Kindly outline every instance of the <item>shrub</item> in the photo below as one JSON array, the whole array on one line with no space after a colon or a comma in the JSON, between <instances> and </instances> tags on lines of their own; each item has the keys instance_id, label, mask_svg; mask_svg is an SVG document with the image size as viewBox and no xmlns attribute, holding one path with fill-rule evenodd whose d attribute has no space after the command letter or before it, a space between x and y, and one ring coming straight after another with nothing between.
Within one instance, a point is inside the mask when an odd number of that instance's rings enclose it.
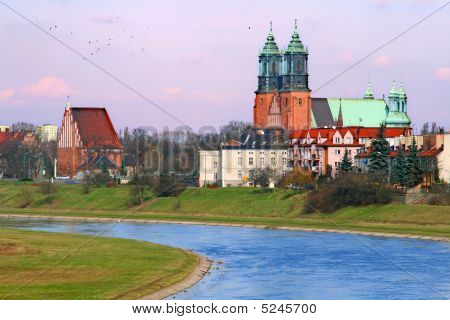
<instances>
[{"instance_id":1,"label":"shrub","mask_svg":"<svg viewBox=\"0 0 450 320\"><path fill-rule=\"evenodd\" d=\"M92 178L92 183L97 187L107 186L112 182L114 182L114 179L107 173L101 172L103 173L98 173L93 175Z\"/></svg>"},{"instance_id":2,"label":"shrub","mask_svg":"<svg viewBox=\"0 0 450 320\"><path fill-rule=\"evenodd\" d=\"M32 202L32 196L31 191L30 189L25 187L21 187L20 193L20 197L19 208L25 208L29 206Z\"/></svg>"},{"instance_id":3,"label":"shrub","mask_svg":"<svg viewBox=\"0 0 450 320\"><path fill-rule=\"evenodd\" d=\"M180 183L179 182L176 178L175 176L168 174L161 174L155 183L153 189L153 191L157 197L172 197L177 196L182 192L184 191L184 185Z\"/></svg>"},{"instance_id":4,"label":"shrub","mask_svg":"<svg viewBox=\"0 0 450 320\"><path fill-rule=\"evenodd\" d=\"M364 206L374 204L386 204L392 202L392 193L386 186L366 175L356 174L348 174L340 177L323 186L320 190L313 191L305 198L304 210L307 214L317 211L325 213L329 213L348 206Z\"/></svg>"},{"instance_id":5,"label":"shrub","mask_svg":"<svg viewBox=\"0 0 450 320\"><path fill-rule=\"evenodd\" d=\"M430 197L427 200L427 204L432 205L450 205L450 194L448 193L440 193L438 194L434 194Z\"/></svg>"},{"instance_id":6,"label":"shrub","mask_svg":"<svg viewBox=\"0 0 450 320\"><path fill-rule=\"evenodd\" d=\"M302 191L314 189L315 180L311 173L304 169L296 167L290 173L283 177L282 181L282 185L287 188Z\"/></svg>"},{"instance_id":7,"label":"shrub","mask_svg":"<svg viewBox=\"0 0 450 320\"><path fill-rule=\"evenodd\" d=\"M49 180L40 184L41 193L45 195L46 195L45 201L50 204L51 203L53 202L53 193L54 195L57 191L57 186L50 180Z\"/></svg>"}]
</instances>

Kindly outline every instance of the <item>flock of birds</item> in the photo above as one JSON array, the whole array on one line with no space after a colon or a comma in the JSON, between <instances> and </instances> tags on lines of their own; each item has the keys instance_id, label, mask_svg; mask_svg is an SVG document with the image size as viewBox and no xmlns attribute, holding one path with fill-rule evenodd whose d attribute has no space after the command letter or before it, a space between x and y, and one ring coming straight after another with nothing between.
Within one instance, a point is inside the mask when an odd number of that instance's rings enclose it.
<instances>
[{"instance_id":1,"label":"flock of birds","mask_svg":"<svg viewBox=\"0 0 450 320\"><path fill-rule=\"evenodd\" d=\"M135 56L139 54L149 54L150 43L147 35L142 38L138 37L135 33L130 32L126 29L122 29L122 30L114 35L110 35L106 38L100 39L102 38L87 40L87 44L89 49L86 56L94 56L99 54L106 50L110 49L114 47L118 47L124 43L126 44L126 48L131 51L130 56ZM62 34L62 28L57 25L53 25L49 27L49 32L57 34ZM72 36L75 34L71 31L63 33ZM151 28L147 26L145 30L147 34L149 29ZM109 20L108 23L113 23L113 20ZM116 17L117 22L120 17Z\"/></svg>"}]
</instances>

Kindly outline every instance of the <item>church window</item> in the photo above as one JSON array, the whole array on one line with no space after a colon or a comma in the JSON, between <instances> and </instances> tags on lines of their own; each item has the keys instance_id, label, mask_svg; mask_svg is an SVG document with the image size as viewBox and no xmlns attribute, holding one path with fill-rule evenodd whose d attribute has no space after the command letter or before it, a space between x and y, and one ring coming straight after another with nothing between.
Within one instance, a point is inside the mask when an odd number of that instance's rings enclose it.
<instances>
[{"instance_id":1,"label":"church window","mask_svg":"<svg viewBox=\"0 0 450 320\"><path fill-rule=\"evenodd\" d=\"M276 73L276 66L274 62L272 64L272 74L275 75Z\"/></svg>"},{"instance_id":2,"label":"church window","mask_svg":"<svg viewBox=\"0 0 450 320\"><path fill-rule=\"evenodd\" d=\"M301 66L300 61L297 61L296 66L297 73L298 72L300 72L301 68Z\"/></svg>"}]
</instances>

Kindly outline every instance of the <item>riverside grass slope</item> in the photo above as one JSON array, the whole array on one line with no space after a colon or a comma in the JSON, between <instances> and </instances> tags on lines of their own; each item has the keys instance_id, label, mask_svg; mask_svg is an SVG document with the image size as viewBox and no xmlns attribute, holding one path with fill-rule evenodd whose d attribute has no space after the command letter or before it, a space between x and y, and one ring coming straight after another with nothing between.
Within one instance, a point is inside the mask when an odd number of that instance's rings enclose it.
<instances>
[{"instance_id":1,"label":"riverside grass slope","mask_svg":"<svg viewBox=\"0 0 450 320\"><path fill-rule=\"evenodd\" d=\"M289 227L343 230L446 237L450 238L450 206L407 205L393 204L381 206L351 207L340 210L332 214L303 214L303 195L284 190L263 193L256 189L244 188L220 188L216 189L190 188L177 197L169 198L154 198L149 191L146 195L146 203L141 206L130 206L128 187L124 186L113 188L93 188L89 194L83 194L81 185L60 185L50 204L45 200L45 196L39 192L39 186L31 183L22 184L9 182L0 184L0 214L11 214L38 215L69 217L89 217L121 219L125 217L134 219L220 223L274 227L284 226ZM24 187L32 196L32 202L25 208L19 208Z\"/></svg>"},{"instance_id":2,"label":"riverside grass slope","mask_svg":"<svg viewBox=\"0 0 450 320\"><path fill-rule=\"evenodd\" d=\"M85 236L0 228L0 295L0 299L136 299L153 293L178 283L187 277L197 266L200 257L190 252L142 241L108 238L93 238ZM67 253L72 253L64 259Z\"/></svg>"}]
</instances>

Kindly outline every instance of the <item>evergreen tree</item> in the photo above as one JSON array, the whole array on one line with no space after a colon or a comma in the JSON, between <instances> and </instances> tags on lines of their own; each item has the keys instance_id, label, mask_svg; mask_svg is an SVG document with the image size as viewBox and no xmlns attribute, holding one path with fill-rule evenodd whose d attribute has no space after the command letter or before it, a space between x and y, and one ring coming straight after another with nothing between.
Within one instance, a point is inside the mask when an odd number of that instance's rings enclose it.
<instances>
[{"instance_id":1,"label":"evergreen tree","mask_svg":"<svg viewBox=\"0 0 450 320\"><path fill-rule=\"evenodd\" d=\"M415 138L414 136L409 150L410 152L406 160L406 166L405 185L408 187L412 187L416 186L422 182L422 178L423 174L420 163L420 160L418 156L418 150Z\"/></svg>"},{"instance_id":2,"label":"evergreen tree","mask_svg":"<svg viewBox=\"0 0 450 320\"><path fill-rule=\"evenodd\" d=\"M377 134L377 138L372 140L371 145L371 151L369 155L369 173L376 175L385 181L387 179L389 172L389 155L391 150L388 141L384 138L385 126L384 124L381 124L379 130Z\"/></svg>"},{"instance_id":3,"label":"evergreen tree","mask_svg":"<svg viewBox=\"0 0 450 320\"><path fill-rule=\"evenodd\" d=\"M343 157L341 160L340 169L340 173L347 173L352 171L353 170L353 166L352 159L351 159L349 151L346 149Z\"/></svg>"},{"instance_id":4,"label":"evergreen tree","mask_svg":"<svg viewBox=\"0 0 450 320\"><path fill-rule=\"evenodd\" d=\"M395 184L399 184L399 185L404 187L406 184L407 173L406 162L403 151L401 147L399 147L397 153L396 159L391 172L391 183Z\"/></svg>"}]
</instances>

